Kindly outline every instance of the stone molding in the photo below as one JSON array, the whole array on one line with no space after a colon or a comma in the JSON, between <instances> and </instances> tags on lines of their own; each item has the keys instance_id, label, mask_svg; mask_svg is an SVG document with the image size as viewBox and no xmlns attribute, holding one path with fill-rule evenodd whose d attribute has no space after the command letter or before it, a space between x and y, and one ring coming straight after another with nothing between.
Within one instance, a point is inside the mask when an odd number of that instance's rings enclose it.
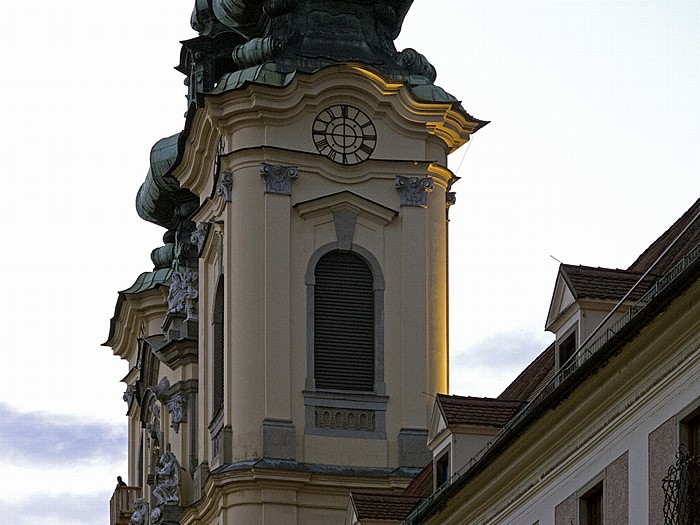
<instances>
[{"instance_id":1,"label":"stone molding","mask_svg":"<svg viewBox=\"0 0 700 525\"><path fill-rule=\"evenodd\" d=\"M373 432L376 430L375 421L375 412L371 410L345 409L331 407L317 406L315 409L315 427L321 429L336 429L349 431L366 432Z\"/></svg>"},{"instance_id":2,"label":"stone molding","mask_svg":"<svg viewBox=\"0 0 700 525\"><path fill-rule=\"evenodd\" d=\"M396 176L395 187L399 194L401 206L414 206L423 207L427 206L427 195L433 191L434 184L432 179L428 177L423 178L417 177L412 177Z\"/></svg>"},{"instance_id":3,"label":"stone molding","mask_svg":"<svg viewBox=\"0 0 700 525\"><path fill-rule=\"evenodd\" d=\"M292 182L299 177L298 168L295 166L273 165L262 162L260 165L260 174L263 178L265 182L265 192L270 193L286 195L291 195L292 191Z\"/></svg>"}]
</instances>

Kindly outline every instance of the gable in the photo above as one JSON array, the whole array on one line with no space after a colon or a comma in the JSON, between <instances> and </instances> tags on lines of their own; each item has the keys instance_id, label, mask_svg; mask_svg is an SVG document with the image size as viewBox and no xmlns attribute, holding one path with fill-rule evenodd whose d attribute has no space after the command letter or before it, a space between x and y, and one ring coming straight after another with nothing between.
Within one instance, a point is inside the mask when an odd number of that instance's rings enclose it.
<instances>
[{"instance_id":1,"label":"gable","mask_svg":"<svg viewBox=\"0 0 700 525\"><path fill-rule=\"evenodd\" d=\"M428 443L430 443L438 436L447 428L447 422L444 415L441 410L437 399L433 405L433 408L428 435Z\"/></svg>"},{"instance_id":2,"label":"gable","mask_svg":"<svg viewBox=\"0 0 700 525\"><path fill-rule=\"evenodd\" d=\"M560 267L555 286L553 296L551 301L545 326L545 330L549 330L556 319L575 302L576 298L572 289L565 278Z\"/></svg>"}]
</instances>

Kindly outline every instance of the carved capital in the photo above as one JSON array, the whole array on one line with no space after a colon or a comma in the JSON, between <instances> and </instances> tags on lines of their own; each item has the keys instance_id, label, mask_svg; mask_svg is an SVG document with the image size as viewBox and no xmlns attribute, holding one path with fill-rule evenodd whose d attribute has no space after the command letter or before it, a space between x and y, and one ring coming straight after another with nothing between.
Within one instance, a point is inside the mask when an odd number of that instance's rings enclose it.
<instances>
[{"instance_id":1,"label":"carved capital","mask_svg":"<svg viewBox=\"0 0 700 525\"><path fill-rule=\"evenodd\" d=\"M292 189L292 182L299 176L297 166L272 165L265 163L261 163L260 168L260 175L264 178L266 189L266 193L273 193L287 195L291 195Z\"/></svg>"},{"instance_id":2,"label":"carved capital","mask_svg":"<svg viewBox=\"0 0 700 525\"><path fill-rule=\"evenodd\" d=\"M448 191L445 196L446 200L446 207L449 207L448 208L456 203L456 192Z\"/></svg>"},{"instance_id":3,"label":"carved capital","mask_svg":"<svg viewBox=\"0 0 700 525\"><path fill-rule=\"evenodd\" d=\"M427 204L427 195L433 190L434 184L431 178L427 178L397 176L395 185L400 197L400 204L403 206L416 206L425 207Z\"/></svg>"},{"instance_id":4,"label":"carved capital","mask_svg":"<svg viewBox=\"0 0 700 525\"><path fill-rule=\"evenodd\" d=\"M233 173L226 171L220 174L219 180L217 184L216 190L216 194L224 199L225 202L231 202L233 178Z\"/></svg>"},{"instance_id":5,"label":"carved capital","mask_svg":"<svg viewBox=\"0 0 700 525\"><path fill-rule=\"evenodd\" d=\"M197 319L198 297L198 272L188 269L173 272L168 299L168 313L185 313L187 320L192 320Z\"/></svg>"}]
</instances>

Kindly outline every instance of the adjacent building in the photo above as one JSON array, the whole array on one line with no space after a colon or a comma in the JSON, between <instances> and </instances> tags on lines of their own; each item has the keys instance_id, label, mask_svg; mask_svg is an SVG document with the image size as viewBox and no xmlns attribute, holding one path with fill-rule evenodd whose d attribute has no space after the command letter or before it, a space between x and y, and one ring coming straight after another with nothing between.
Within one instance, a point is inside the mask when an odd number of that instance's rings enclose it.
<instances>
[{"instance_id":1,"label":"adjacent building","mask_svg":"<svg viewBox=\"0 0 700 525\"><path fill-rule=\"evenodd\" d=\"M698 523L700 508L699 430L700 426L700 199L626 270L560 265L545 327L557 337L496 400L453 396L437 396L428 441L434 459L424 472L432 478L432 487L423 486L421 501L407 513L401 501L384 496L384 514L392 513L392 523L420 524L635 525L687 525ZM362 524L374 522L355 518L345 523Z\"/></svg>"}]
</instances>

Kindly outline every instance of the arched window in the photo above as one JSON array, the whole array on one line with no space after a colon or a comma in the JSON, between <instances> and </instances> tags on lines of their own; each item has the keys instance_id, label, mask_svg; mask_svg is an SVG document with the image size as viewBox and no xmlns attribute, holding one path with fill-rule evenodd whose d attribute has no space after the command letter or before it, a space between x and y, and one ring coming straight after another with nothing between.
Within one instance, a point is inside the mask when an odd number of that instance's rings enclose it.
<instances>
[{"instance_id":1,"label":"arched window","mask_svg":"<svg viewBox=\"0 0 700 525\"><path fill-rule=\"evenodd\" d=\"M364 392L373 392L375 388L375 326L374 281L372 270L364 259L352 252L330 251L318 260L314 273L315 278L313 319L314 333L314 377L316 390L340 390Z\"/></svg>"},{"instance_id":2,"label":"arched window","mask_svg":"<svg viewBox=\"0 0 700 525\"><path fill-rule=\"evenodd\" d=\"M224 279L222 275L218 281L214 303L213 318L212 322L213 330L212 374L213 378L212 405L212 416L216 416L223 407L224 395Z\"/></svg>"}]
</instances>

